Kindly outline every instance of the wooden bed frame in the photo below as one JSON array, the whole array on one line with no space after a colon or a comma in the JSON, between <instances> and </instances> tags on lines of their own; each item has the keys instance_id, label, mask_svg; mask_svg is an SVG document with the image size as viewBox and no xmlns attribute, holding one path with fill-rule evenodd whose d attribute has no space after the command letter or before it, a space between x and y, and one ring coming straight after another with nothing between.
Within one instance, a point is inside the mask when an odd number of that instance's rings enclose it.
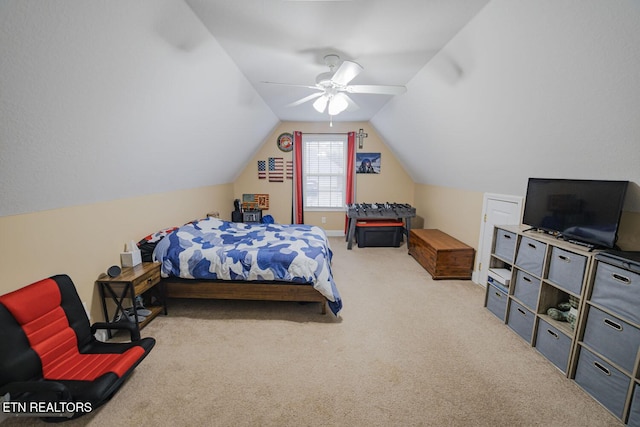
<instances>
[{"instance_id":1,"label":"wooden bed frame","mask_svg":"<svg viewBox=\"0 0 640 427\"><path fill-rule=\"evenodd\" d=\"M284 282L264 283L232 281L199 280L183 279L170 277L161 279L166 297L171 298L225 299L242 300L286 301L305 302L317 302L321 304L321 313L326 315L327 299L310 285L285 283Z\"/></svg>"}]
</instances>

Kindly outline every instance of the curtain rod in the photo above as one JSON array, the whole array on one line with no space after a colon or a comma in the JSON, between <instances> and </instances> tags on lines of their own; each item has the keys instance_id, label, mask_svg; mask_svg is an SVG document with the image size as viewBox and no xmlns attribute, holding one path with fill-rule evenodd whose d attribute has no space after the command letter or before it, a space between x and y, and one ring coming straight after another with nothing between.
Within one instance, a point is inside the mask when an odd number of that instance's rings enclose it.
<instances>
[{"instance_id":1,"label":"curtain rod","mask_svg":"<svg viewBox=\"0 0 640 427\"><path fill-rule=\"evenodd\" d=\"M307 134L313 134L330 135L340 135L350 133L348 132L307 132ZM300 132L304 134L306 132Z\"/></svg>"}]
</instances>

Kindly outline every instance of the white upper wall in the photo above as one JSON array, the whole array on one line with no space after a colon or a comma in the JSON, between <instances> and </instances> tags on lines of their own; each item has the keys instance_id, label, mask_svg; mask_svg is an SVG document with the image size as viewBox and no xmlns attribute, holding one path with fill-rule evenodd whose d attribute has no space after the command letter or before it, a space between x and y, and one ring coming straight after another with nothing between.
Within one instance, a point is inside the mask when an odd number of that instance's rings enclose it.
<instances>
[{"instance_id":1,"label":"white upper wall","mask_svg":"<svg viewBox=\"0 0 640 427\"><path fill-rule=\"evenodd\" d=\"M0 5L0 175L0 217L61 207L232 182L278 121L233 62L182 0L120 0L98 1L74 0L1 0Z\"/></svg>"},{"instance_id":2,"label":"white upper wall","mask_svg":"<svg viewBox=\"0 0 640 427\"><path fill-rule=\"evenodd\" d=\"M409 84L407 93L392 100L371 121L417 183L524 196L528 177L544 177L629 180L633 182L628 193L626 210L640 211L640 44L640 1L636 0L492 0Z\"/></svg>"},{"instance_id":3,"label":"white upper wall","mask_svg":"<svg viewBox=\"0 0 640 427\"><path fill-rule=\"evenodd\" d=\"M0 217L16 214L231 182L279 122L236 66L183 0L55 0L0 0ZM408 93L394 98L371 122L417 183L496 193L524 195L528 176L633 180L627 210L640 211L640 83L640 0L492 0L408 85Z\"/></svg>"}]
</instances>

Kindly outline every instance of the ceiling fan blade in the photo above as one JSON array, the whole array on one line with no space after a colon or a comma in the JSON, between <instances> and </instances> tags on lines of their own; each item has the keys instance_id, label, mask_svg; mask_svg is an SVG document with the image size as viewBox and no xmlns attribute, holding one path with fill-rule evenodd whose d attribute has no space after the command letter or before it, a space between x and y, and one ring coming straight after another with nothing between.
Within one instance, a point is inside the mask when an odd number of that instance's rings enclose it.
<instances>
[{"instance_id":1,"label":"ceiling fan blade","mask_svg":"<svg viewBox=\"0 0 640 427\"><path fill-rule=\"evenodd\" d=\"M378 94L387 95L398 95L402 94L406 92L406 86L375 85L351 85L346 87L346 91L350 93Z\"/></svg>"},{"instance_id":2,"label":"ceiling fan blade","mask_svg":"<svg viewBox=\"0 0 640 427\"><path fill-rule=\"evenodd\" d=\"M345 86L354 78L363 71L363 67L356 63L352 61L347 61L345 60L340 66L331 79L332 82L340 86Z\"/></svg>"},{"instance_id":3,"label":"ceiling fan blade","mask_svg":"<svg viewBox=\"0 0 640 427\"><path fill-rule=\"evenodd\" d=\"M316 86L306 85L301 85L284 83L265 81L261 81L261 83L276 85L293 87L310 88L310 89L323 90Z\"/></svg>"},{"instance_id":4,"label":"ceiling fan blade","mask_svg":"<svg viewBox=\"0 0 640 427\"><path fill-rule=\"evenodd\" d=\"M313 99L319 97L323 95L323 92L317 92L300 99L296 101L286 105L286 107L294 107L300 105Z\"/></svg>"},{"instance_id":5,"label":"ceiling fan blade","mask_svg":"<svg viewBox=\"0 0 640 427\"><path fill-rule=\"evenodd\" d=\"M347 95L343 92L340 92L339 95L342 95L346 100L348 104L348 106L345 110L351 112L359 110L359 106Z\"/></svg>"}]
</instances>

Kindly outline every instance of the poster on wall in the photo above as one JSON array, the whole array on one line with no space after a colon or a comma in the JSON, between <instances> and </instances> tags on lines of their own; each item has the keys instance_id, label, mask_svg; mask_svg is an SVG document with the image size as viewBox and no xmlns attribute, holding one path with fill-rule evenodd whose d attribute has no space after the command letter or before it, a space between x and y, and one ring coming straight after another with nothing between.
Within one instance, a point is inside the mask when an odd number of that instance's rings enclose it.
<instances>
[{"instance_id":1,"label":"poster on wall","mask_svg":"<svg viewBox=\"0 0 640 427\"><path fill-rule=\"evenodd\" d=\"M356 173L361 174L379 174L381 171L381 153L365 153L357 152L356 155Z\"/></svg>"}]
</instances>

